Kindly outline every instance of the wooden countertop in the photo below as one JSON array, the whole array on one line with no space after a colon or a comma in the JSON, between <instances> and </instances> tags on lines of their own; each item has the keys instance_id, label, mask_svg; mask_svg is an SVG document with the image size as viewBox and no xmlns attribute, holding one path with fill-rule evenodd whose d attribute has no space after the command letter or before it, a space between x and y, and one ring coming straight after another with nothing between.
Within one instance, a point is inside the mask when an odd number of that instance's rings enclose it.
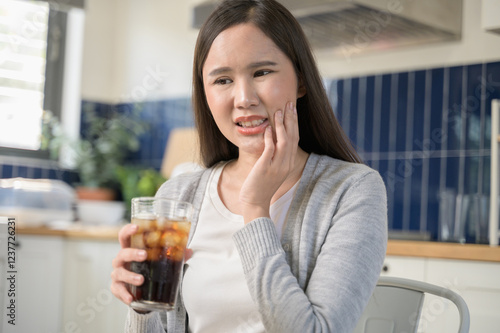
<instances>
[{"instance_id":1,"label":"wooden countertop","mask_svg":"<svg viewBox=\"0 0 500 333\"><path fill-rule=\"evenodd\" d=\"M492 247L488 245L472 244L447 243L441 242L414 241L400 240L389 240L387 250L387 255L420 257L431 258L470 260L481 261L500 262L500 246Z\"/></svg>"},{"instance_id":2,"label":"wooden countertop","mask_svg":"<svg viewBox=\"0 0 500 333\"><path fill-rule=\"evenodd\" d=\"M387 255L396 256L405 256L431 258L453 259L483 261L496 262L500 262L500 246L494 247L488 245L451 243L420 241L396 240L388 240ZM119 231L122 226L103 226L75 225L68 228L62 229L52 229L47 227L25 228L17 228L17 234L30 235L53 236L60 236L69 238L117 241Z\"/></svg>"},{"instance_id":3,"label":"wooden countertop","mask_svg":"<svg viewBox=\"0 0 500 333\"><path fill-rule=\"evenodd\" d=\"M79 225L78 224L62 229L57 229L45 227L20 227L16 228L16 233L23 235L57 236L72 238L80 238L94 240L109 240L118 242L118 233L121 227L122 226L101 226Z\"/></svg>"}]
</instances>

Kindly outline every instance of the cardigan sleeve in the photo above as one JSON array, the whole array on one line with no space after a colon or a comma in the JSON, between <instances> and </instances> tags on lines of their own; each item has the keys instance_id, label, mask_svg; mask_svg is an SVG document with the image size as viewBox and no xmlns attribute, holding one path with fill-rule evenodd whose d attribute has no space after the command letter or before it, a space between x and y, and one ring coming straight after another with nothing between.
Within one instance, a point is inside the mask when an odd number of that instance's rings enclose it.
<instances>
[{"instance_id":1,"label":"cardigan sleeve","mask_svg":"<svg viewBox=\"0 0 500 333\"><path fill-rule=\"evenodd\" d=\"M266 330L272 332L349 332L353 330L376 285L384 260L387 243L387 208L385 186L377 172L369 172L343 191L333 212L321 212L321 201L325 202L333 198L326 193L321 197L310 198L307 209L330 221L316 221L330 223L326 235L310 234L301 236L301 241L312 242L320 242L320 251L311 263L310 274L306 286L302 289L292 272L275 230L272 220L268 218L259 218L251 222L233 236L239 252L250 292L259 309ZM300 253L298 260L304 260L306 254Z\"/></svg>"}]
</instances>

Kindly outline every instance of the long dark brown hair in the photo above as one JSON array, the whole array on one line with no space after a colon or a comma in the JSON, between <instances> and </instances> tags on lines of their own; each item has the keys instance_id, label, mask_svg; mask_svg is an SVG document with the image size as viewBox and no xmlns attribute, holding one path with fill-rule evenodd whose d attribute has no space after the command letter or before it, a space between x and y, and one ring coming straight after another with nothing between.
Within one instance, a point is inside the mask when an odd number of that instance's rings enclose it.
<instances>
[{"instance_id":1,"label":"long dark brown hair","mask_svg":"<svg viewBox=\"0 0 500 333\"><path fill-rule=\"evenodd\" d=\"M252 23L264 32L292 62L297 76L305 87L307 93L297 100L297 108L300 140L299 145L305 152L326 155L342 160L359 163L361 161L349 140L336 119L322 83L310 46L299 23L285 7L273 0L226 0L220 3L201 28L197 39L194 56L193 71L193 105L196 125L199 135L201 159L207 168L221 161L238 158L238 148L223 136L213 118L207 102L204 89L202 72L205 61L214 40L221 32L233 26L244 23Z\"/></svg>"}]
</instances>

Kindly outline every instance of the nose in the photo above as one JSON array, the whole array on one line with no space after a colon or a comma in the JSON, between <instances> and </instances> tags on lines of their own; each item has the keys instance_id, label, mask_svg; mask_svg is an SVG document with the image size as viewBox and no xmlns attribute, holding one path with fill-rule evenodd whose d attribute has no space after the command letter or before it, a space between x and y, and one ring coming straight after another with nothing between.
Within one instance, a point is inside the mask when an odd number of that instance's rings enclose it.
<instances>
[{"instance_id":1,"label":"nose","mask_svg":"<svg viewBox=\"0 0 500 333\"><path fill-rule=\"evenodd\" d=\"M251 107L251 106L255 106L259 104L259 99L255 88L252 83L246 80L240 80L235 86L234 101L235 107L239 109L247 109Z\"/></svg>"}]
</instances>

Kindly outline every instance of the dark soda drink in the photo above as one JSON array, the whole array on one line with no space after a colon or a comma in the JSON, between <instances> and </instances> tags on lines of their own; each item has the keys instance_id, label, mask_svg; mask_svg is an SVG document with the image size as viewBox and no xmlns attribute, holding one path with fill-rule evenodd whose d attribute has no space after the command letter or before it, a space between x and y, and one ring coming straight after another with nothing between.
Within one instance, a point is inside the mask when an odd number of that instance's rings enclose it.
<instances>
[{"instance_id":1,"label":"dark soda drink","mask_svg":"<svg viewBox=\"0 0 500 333\"><path fill-rule=\"evenodd\" d=\"M147 259L142 262L130 262L128 266L129 270L144 276L144 283L140 286L128 285L128 289L133 297L132 307L139 310L170 310L174 308L179 283L181 270L183 263L185 249L189 234L190 226L190 221L174 221L166 219L143 219L133 218L132 223L139 226L138 230L131 238L131 248L145 249L147 253Z\"/></svg>"}]
</instances>

